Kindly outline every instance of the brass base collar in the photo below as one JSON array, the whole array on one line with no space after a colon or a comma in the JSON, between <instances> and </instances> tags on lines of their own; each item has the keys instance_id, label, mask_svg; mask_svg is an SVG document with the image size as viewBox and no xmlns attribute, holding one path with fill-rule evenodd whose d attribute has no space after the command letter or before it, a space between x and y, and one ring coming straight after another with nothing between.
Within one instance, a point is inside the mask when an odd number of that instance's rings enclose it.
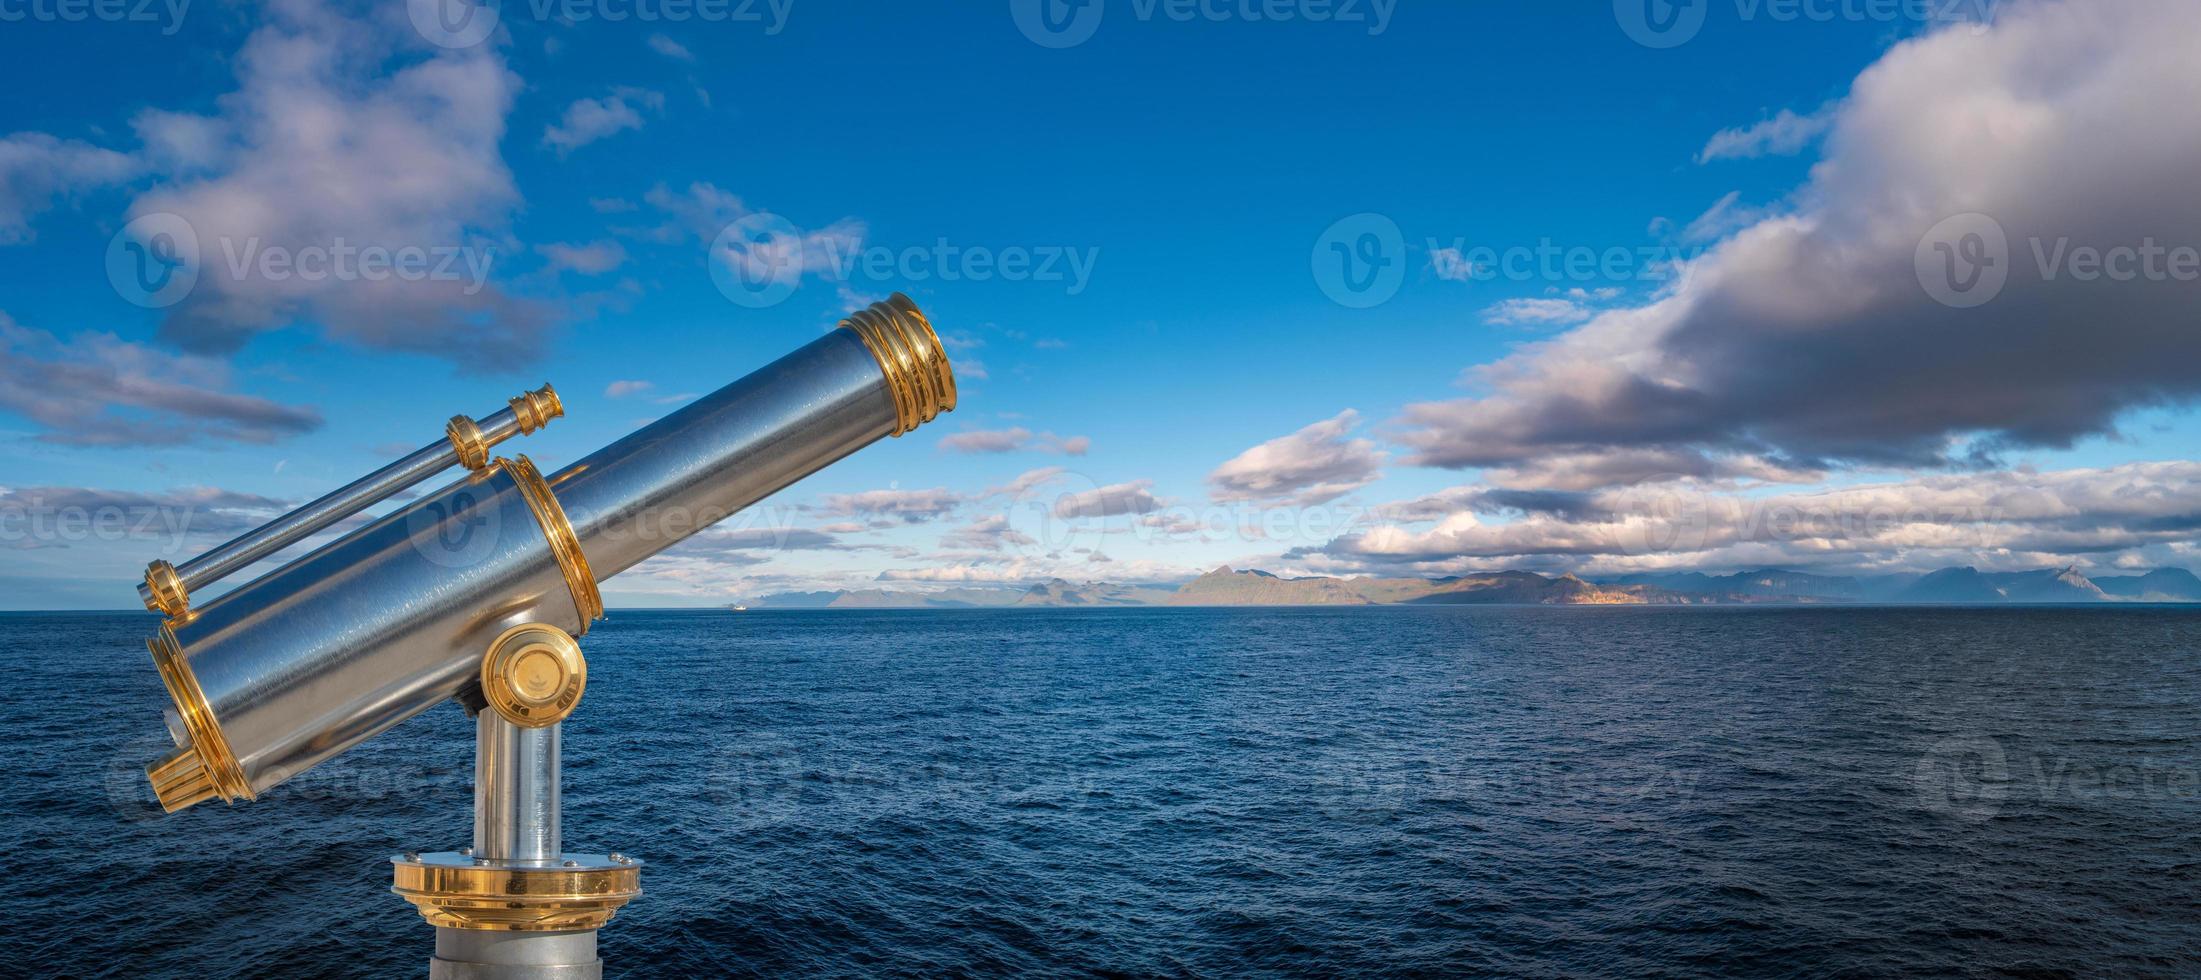
<instances>
[{"instance_id":1,"label":"brass base collar","mask_svg":"<svg viewBox=\"0 0 2201 980\"><path fill-rule=\"evenodd\" d=\"M640 861L603 855L565 854L557 864L539 866L483 861L458 853L441 852L393 857L393 892L414 904L429 923L440 927L478 930L525 932L595 930L610 922L617 910L642 893L639 884Z\"/></svg>"}]
</instances>

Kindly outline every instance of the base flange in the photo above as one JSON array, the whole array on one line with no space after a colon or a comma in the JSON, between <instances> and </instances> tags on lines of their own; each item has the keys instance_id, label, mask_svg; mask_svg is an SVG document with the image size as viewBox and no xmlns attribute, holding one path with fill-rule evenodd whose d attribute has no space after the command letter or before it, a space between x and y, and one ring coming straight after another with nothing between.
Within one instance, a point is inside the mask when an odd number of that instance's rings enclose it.
<instances>
[{"instance_id":1,"label":"base flange","mask_svg":"<svg viewBox=\"0 0 2201 980\"><path fill-rule=\"evenodd\" d=\"M393 892L417 906L427 922L442 928L518 932L593 931L611 920L616 911L641 893L638 876L643 862L621 855L563 854L557 863L527 864L479 859L458 851L393 856Z\"/></svg>"}]
</instances>

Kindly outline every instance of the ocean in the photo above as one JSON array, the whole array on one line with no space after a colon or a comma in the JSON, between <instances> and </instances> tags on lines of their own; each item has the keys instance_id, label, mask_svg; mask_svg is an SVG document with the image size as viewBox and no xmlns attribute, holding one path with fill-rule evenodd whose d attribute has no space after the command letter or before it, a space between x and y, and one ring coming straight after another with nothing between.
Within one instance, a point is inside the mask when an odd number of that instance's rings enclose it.
<instances>
[{"instance_id":1,"label":"ocean","mask_svg":"<svg viewBox=\"0 0 2201 980\"><path fill-rule=\"evenodd\" d=\"M587 637L589 692L564 732L566 846L644 857L644 894L602 932L608 976L1138 975L1897 976L2201 976L2201 609L2119 608L1347 608L615 613ZM0 614L0 843L11 869L0 943L11 976L424 976L433 933L389 888L389 855L468 843L472 726L447 704L249 804L159 815L138 768L163 751L162 690L142 643L154 620L126 614Z\"/></svg>"}]
</instances>

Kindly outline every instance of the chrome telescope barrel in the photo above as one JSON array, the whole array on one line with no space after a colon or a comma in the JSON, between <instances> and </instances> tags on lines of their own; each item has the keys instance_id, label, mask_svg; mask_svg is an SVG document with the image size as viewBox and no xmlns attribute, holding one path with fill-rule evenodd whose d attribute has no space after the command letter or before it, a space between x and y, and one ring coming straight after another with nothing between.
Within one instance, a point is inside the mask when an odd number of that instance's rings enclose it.
<instances>
[{"instance_id":1,"label":"chrome telescope barrel","mask_svg":"<svg viewBox=\"0 0 2201 980\"><path fill-rule=\"evenodd\" d=\"M446 427L446 436L365 477L175 567L162 560L151 563L138 589L141 599L150 610L178 617L189 611L190 595L459 464L476 471L489 465L489 449L516 435L531 434L563 414L562 405L550 384L511 399L507 407L479 420L458 415Z\"/></svg>"},{"instance_id":2,"label":"chrome telescope barrel","mask_svg":"<svg viewBox=\"0 0 2201 980\"><path fill-rule=\"evenodd\" d=\"M256 795L441 702L478 687L483 654L502 636L533 623L580 636L604 610L597 583L873 442L906 433L956 406L955 380L936 333L914 304L900 294L845 319L838 330L596 452L546 480L525 456L501 460L167 623L148 644L176 706L170 724L178 749L147 769L159 798L170 812L217 796L233 803Z\"/></svg>"}]
</instances>

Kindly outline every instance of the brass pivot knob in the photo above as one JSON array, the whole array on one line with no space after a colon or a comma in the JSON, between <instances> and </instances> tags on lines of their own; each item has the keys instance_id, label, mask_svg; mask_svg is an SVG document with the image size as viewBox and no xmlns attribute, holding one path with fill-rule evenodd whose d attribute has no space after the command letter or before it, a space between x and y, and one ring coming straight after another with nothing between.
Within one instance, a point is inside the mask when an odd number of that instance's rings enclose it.
<instances>
[{"instance_id":1,"label":"brass pivot knob","mask_svg":"<svg viewBox=\"0 0 2201 980\"><path fill-rule=\"evenodd\" d=\"M581 699L586 683L586 662L576 641L562 629L545 624L524 624L506 631L492 644L482 660L480 684L486 704L499 715L520 728L541 728L556 724L569 715Z\"/></svg>"},{"instance_id":2,"label":"brass pivot knob","mask_svg":"<svg viewBox=\"0 0 2201 980\"><path fill-rule=\"evenodd\" d=\"M471 471L478 471L488 466L490 444L478 424L472 419L463 414L452 418L447 425L446 436L457 452L461 465Z\"/></svg>"}]
</instances>

